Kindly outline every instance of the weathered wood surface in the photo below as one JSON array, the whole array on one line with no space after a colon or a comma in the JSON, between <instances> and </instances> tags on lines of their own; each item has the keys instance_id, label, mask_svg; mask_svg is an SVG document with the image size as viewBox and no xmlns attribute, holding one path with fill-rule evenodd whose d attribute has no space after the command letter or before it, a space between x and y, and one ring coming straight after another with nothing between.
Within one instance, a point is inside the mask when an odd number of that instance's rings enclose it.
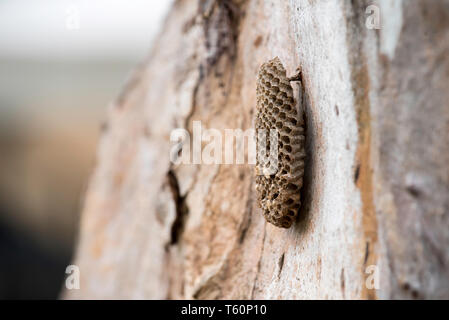
<instances>
[{"instance_id":1,"label":"weathered wood surface","mask_svg":"<svg viewBox=\"0 0 449 320\"><path fill-rule=\"evenodd\" d=\"M377 1L381 16L381 30L368 29L366 25L368 1L209 1L187 0L176 2L148 59L142 64L117 100L111 105L98 152L98 162L85 198L78 249L74 261L81 269L81 289L66 291L65 298L250 298L296 299L449 298L449 49L449 6L447 1ZM174 165L169 161L170 133L175 128L192 129L192 120L201 120L203 127L220 129L233 128L249 129L253 123L257 69L262 63L278 55L290 75L302 67L306 99L307 153L305 181L302 193L303 203L297 223L286 231L266 223L255 200L253 165ZM371 265L378 266L379 290L366 287L366 268Z\"/></svg>"}]
</instances>

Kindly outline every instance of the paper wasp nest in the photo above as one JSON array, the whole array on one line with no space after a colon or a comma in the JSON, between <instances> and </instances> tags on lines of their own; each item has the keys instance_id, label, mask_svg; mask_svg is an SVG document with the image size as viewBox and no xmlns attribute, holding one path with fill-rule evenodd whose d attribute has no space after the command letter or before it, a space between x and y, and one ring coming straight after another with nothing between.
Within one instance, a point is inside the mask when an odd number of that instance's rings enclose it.
<instances>
[{"instance_id":1,"label":"paper wasp nest","mask_svg":"<svg viewBox=\"0 0 449 320\"><path fill-rule=\"evenodd\" d=\"M277 57L265 63L260 67L257 82L257 108L255 121L257 154L256 167L256 188L258 195L258 202L267 221L278 227L289 228L295 221L300 205L300 190L303 182L305 153L304 148L304 124L301 107L299 112L297 111L292 87L289 83L291 79L287 78L285 69ZM277 171L274 156L270 150L270 129L277 129L273 132L278 137ZM259 138L260 129L265 129L266 139ZM261 158L261 154L267 155Z\"/></svg>"}]
</instances>

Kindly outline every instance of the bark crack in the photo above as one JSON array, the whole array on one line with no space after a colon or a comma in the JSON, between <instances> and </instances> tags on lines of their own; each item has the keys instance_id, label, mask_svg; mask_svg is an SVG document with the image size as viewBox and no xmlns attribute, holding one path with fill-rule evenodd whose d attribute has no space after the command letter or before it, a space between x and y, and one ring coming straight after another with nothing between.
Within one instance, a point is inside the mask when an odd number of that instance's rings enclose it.
<instances>
[{"instance_id":1,"label":"bark crack","mask_svg":"<svg viewBox=\"0 0 449 320\"><path fill-rule=\"evenodd\" d=\"M175 174L171 169L167 175L169 184L173 197L175 203L176 211L176 216L173 223L171 227L170 238L170 245L174 245L178 243L181 236L184 230L185 222L186 218L188 214L188 208L185 200L187 194L181 197L180 191L179 184Z\"/></svg>"},{"instance_id":2,"label":"bark crack","mask_svg":"<svg viewBox=\"0 0 449 320\"><path fill-rule=\"evenodd\" d=\"M282 253L281 257L279 258L278 265L279 269L278 267L278 279L279 279L284 265L285 259L285 253Z\"/></svg>"},{"instance_id":3,"label":"bark crack","mask_svg":"<svg viewBox=\"0 0 449 320\"><path fill-rule=\"evenodd\" d=\"M242 244L245 238L247 232L251 223L252 217L252 211L253 201L252 192L253 179L251 178L249 186L248 197L246 207L244 220L241 226L243 226L241 228L239 240L239 244Z\"/></svg>"}]
</instances>

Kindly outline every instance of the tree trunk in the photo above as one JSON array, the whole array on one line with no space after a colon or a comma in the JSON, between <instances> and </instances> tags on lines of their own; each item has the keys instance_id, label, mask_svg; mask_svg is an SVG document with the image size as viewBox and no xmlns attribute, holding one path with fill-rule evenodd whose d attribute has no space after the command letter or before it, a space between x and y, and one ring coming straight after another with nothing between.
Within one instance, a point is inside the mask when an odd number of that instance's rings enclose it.
<instances>
[{"instance_id":1,"label":"tree trunk","mask_svg":"<svg viewBox=\"0 0 449 320\"><path fill-rule=\"evenodd\" d=\"M74 262L80 269L80 290L65 290L65 298L238 299L356 299L449 298L449 60L449 7L447 1L337 1L187 0L176 1L148 58L135 73L122 93L110 107L98 151L98 162L85 197L77 252ZM202 129L250 129L254 124L257 73L260 65L278 55L290 76L298 67L302 70L306 132L306 166L298 221L286 230L267 223L257 202L253 164L173 164L170 160L170 135L175 128L186 128L193 136L193 121L201 121ZM380 15L380 29L376 28L376 13Z\"/></svg>"}]
</instances>

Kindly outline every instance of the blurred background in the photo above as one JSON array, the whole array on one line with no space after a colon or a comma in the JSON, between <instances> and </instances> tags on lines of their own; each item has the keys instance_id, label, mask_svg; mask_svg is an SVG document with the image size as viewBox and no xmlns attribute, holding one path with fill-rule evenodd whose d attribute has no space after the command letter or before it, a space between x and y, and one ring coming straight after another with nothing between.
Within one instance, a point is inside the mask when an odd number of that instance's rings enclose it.
<instances>
[{"instance_id":1,"label":"blurred background","mask_svg":"<svg viewBox=\"0 0 449 320\"><path fill-rule=\"evenodd\" d=\"M137 64L145 58L171 4L172 0L0 0L0 299L17 299L32 298L57 299L64 282L65 269L70 263L75 248L82 197L95 163L95 150L108 103L118 95L119 90Z\"/></svg>"}]
</instances>

